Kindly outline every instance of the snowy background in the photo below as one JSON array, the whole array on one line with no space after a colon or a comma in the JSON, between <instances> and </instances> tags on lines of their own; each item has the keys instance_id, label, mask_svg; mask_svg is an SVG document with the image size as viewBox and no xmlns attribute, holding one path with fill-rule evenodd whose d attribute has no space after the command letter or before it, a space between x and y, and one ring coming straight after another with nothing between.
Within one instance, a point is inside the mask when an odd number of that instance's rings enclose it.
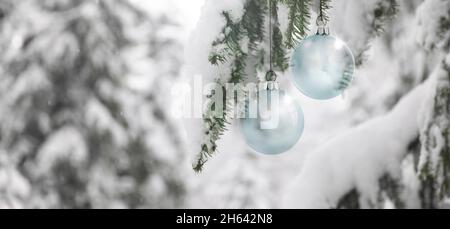
<instances>
[{"instance_id":1,"label":"snowy background","mask_svg":"<svg viewBox=\"0 0 450 229\"><path fill-rule=\"evenodd\" d=\"M417 208L422 207L418 191L421 185L408 146L418 138L433 103L436 85L443 73L439 66L443 58L450 65L449 45L450 31L438 28L444 19L450 27L450 3L445 0L400 0L397 18L387 21L382 34L372 32L371 26L381 23L374 16L387 0L336 0L330 15L332 33L343 39L361 60L353 84L343 97L327 101L318 101L307 98L291 86L289 72L280 77L281 85L300 102L306 116L306 125L303 137L293 149L279 156L261 156L248 149L237 126L233 125L220 142L219 153L206 166L201 174L194 173L191 167L200 146L202 126L201 120L174 117L171 106L183 99L173 95L173 87L191 81L196 74L203 74L205 82L211 82L219 70L207 63L212 41L219 35L224 23L219 12L230 10L237 18L241 13L244 0L0 0L0 208L277 208L286 207L327 208L334 207L341 197L354 189L359 190L360 207L394 208L393 200L386 197L379 207L372 205L379 200L379 178L386 173L401 181L406 190L402 194L406 207ZM287 9L280 8L280 17L286 21Z\"/></svg>"}]
</instances>

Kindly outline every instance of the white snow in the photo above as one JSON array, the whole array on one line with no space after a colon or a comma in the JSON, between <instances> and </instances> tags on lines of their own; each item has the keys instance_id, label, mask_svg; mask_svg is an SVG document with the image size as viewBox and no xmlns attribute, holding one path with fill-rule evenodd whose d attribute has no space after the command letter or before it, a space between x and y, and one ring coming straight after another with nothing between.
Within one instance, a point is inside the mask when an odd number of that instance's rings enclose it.
<instances>
[{"instance_id":1,"label":"white snow","mask_svg":"<svg viewBox=\"0 0 450 229\"><path fill-rule=\"evenodd\" d=\"M13 161L5 151L0 151L0 209L15 208L19 208L23 207L21 200L29 195L31 190L31 186L28 181L28 180L23 177L14 166Z\"/></svg>"},{"instance_id":2,"label":"white snow","mask_svg":"<svg viewBox=\"0 0 450 229\"><path fill-rule=\"evenodd\" d=\"M212 82L223 73L228 72L227 68L219 69L209 63L209 55L211 52L212 44L220 35L226 23L225 19L223 17L222 12L226 11L231 13L231 16L235 19L239 18L243 15L244 0L229 0L225 1L207 0L202 8L202 12L196 27L192 32L188 43L185 48L185 57L188 77L189 75L191 77L199 73L204 78L205 82Z\"/></svg>"},{"instance_id":3,"label":"white snow","mask_svg":"<svg viewBox=\"0 0 450 229\"><path fill-rule=\"evenodd\" d=\"M448 53L445 59L445 63L448 65L446 66L450 66L450 51L449 54Z\"/></svg>"},{"instance_id":4,"label":"white snow","mask_svg":"<svg viewBox=\"0 0 450 229\"><path fill-rule=\"evenodd\" d=\"M347 0L342 2L339 4L333 3L333 7L330 11L332 20L331 20L329 25L332 34L335 34L342 39L348 42L348 44L355 53L365 49L370 38L370 28L373 14L371 12L375 6L381 0L366 0L362 1L358 0Z\"/></svg>"},{"instance_id":5,"label":"white snow","mask_svg":"<svg viewBox=\"0 0 450 229\"><path fill-rule=\"evenodd\" d=\"M42 146L37 153L37 163L38 167L37 170L39 174L35 175L43 175L51 171L53 165L60 161L66 161L76 167L80 165L86 160L88 155L87 148L85 144L85 140L83 136L75 127L68 126L62 128L59 130L54 132L45 142Z\"/></svg>"},{"instance_id":6,"label":"white snow","mask_svg":"<svg viewBox=\"0 0 450 229\"><path fill-rule=\"evenodd\" d=\"M96 99L92 98L87 102L86 106L86 110L84 116L87 124L95 128L100 133L111 133L114 140L116 144L122 145L126 144L125 140L127 139L125 130L111 115L107 108Z\"/></svg>"},{"instance_id":7,"label":"white snow","mask_svg":"<svg viewBox=\"0 0 450 229\"><path fill-rule=\"evenodd\" d=\"M203 85L213 82L219 77L229 75L230 70L228 66L224 65L219 67L213 66L209 63L209 56L212 50L212 44L217 38L221 36L222 30L226 24L222 14L225 11L230 12L233 18L239 18L243 15L244 0L230 0L224 1L206 0L202 8L199 20L195 28L191 33L189 40L185 48L185 66L182 73L182 78L180 83L186 83L190 84L192 88L196 89L193 81L194 77L200 76L202 81ZM201 143L204 137L202 119L183 119L185 132L184 134L188 139L188 148L190 155L195 155L199 151ZM203 103L199 105L203 106Z\"/></svg>"},{"instance_id":8,"label":"white snow","mask_svg":"<svg viewBox=\"0 0 450 229\"><path fill-rule=\"evenodd\" d=\"M376 118L348 131L311 153L307 159L299 177L293 182L294 186L287 196L285 202L285 207L300 208L326 208L335 207L340 198L355 187L360 193L362 206L368 207L372 203L376 203L378 191L378 181L384 174L391 174L396 178L400 172L399 168L406 153L408 144L418 135L418 116L423 100L430 84L427 83L418 87L398 103L394 110L386 115Z\"/></svg>"},{"instance_id":9,"label":"white snow","mask_svg":"<svg viewBox=\"0 0 450 229\"><path fill-rule=\"evenodd\" d=\"M421 182L417 176L415 160L413 155L408 155L405 159L402 164L402 175L401 173L402 180L401 185L404 189L400 196L404 201L406 205L405 208L410 209L420 209L421 205L418 189L419 191L421 187Z\"/></svg>"}]
</instances>

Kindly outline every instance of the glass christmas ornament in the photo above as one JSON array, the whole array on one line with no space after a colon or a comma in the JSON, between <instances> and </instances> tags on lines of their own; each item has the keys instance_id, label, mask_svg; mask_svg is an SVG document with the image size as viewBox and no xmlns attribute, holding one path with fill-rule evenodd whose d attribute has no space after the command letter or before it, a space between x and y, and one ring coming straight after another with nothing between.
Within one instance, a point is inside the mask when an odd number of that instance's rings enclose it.
<instances>
[{"instance_id":1,"label":"glass christmas ornament","mask_svg":"<svg viewBox=\"0 0 450 229\"><path fill-rule=\"evenodd\" d=\"M299 141L304 129L304 117L302 109L298 103L283 91L276 89L261 90L257 93L256 98L249 98L246 102L244 118L240 122L240 127L246 141L250 148L259 153L270 155L275 155L283 153L289 150Z\"/></svg>"},{"instance_id":2,"label":"glass christmas ornament","mask_svg":"<svg viewBox=\"0 0 450 229\"><path fill-rule=\"evenodd\" d=\"M340 95L350 84L353 78L355 67L355 60L351 51L343 41L335 37L324 34L319 34L305 38L294 51L291 60L291 65L294 84L303 94L314 99L323 100L330 99Z\"/></svg>"}]
</instances>

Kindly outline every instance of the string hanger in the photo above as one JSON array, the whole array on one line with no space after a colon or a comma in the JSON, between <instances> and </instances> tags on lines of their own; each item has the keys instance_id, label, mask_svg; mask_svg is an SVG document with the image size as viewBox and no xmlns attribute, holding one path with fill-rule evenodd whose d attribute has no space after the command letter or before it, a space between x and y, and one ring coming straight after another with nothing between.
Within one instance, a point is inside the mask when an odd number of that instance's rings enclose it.
<instances>
[{"instance_id":1,"label":"string hanger","mask_svg":"<svg viewBox=\"0 0 450 229\"><path fill-rule=\"evenodd\" d=\"M268 84L269 89L274 89L276 86L277 76L273 68L273 21L272 19L273 15L272 8L272 4L271 0L268 0L269 8L269 56L269 69L265 77Z\"/></svg>"}]
</instances>

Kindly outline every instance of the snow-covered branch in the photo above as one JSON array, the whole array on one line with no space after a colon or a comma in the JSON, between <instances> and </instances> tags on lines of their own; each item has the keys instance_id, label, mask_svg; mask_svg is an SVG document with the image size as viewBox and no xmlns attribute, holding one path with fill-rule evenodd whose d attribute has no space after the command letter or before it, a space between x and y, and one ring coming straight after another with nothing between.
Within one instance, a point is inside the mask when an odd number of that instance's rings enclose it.
<instances>
[{"instance_id":1,"label":"snow-covered branch","mask_svg":"<svg viewBox=\"0 0 450 229\"><path fill-rule=\"evenodd\" d=\"M419 135L419 126L418 117L428 92L432 90L432 78L415 89L402 99L390 113L367 122L336 138L310 154L299 176L286 197L284 207L293 208L331 208L336 207L341 198L352 190L358 190L362 207L370 207L371 203L377 203L379 188L379 181L384 175L388 174L393 177L398 177L401 173L401 163L408 151L408 147Z\"/></svg>"}]
</instances>

